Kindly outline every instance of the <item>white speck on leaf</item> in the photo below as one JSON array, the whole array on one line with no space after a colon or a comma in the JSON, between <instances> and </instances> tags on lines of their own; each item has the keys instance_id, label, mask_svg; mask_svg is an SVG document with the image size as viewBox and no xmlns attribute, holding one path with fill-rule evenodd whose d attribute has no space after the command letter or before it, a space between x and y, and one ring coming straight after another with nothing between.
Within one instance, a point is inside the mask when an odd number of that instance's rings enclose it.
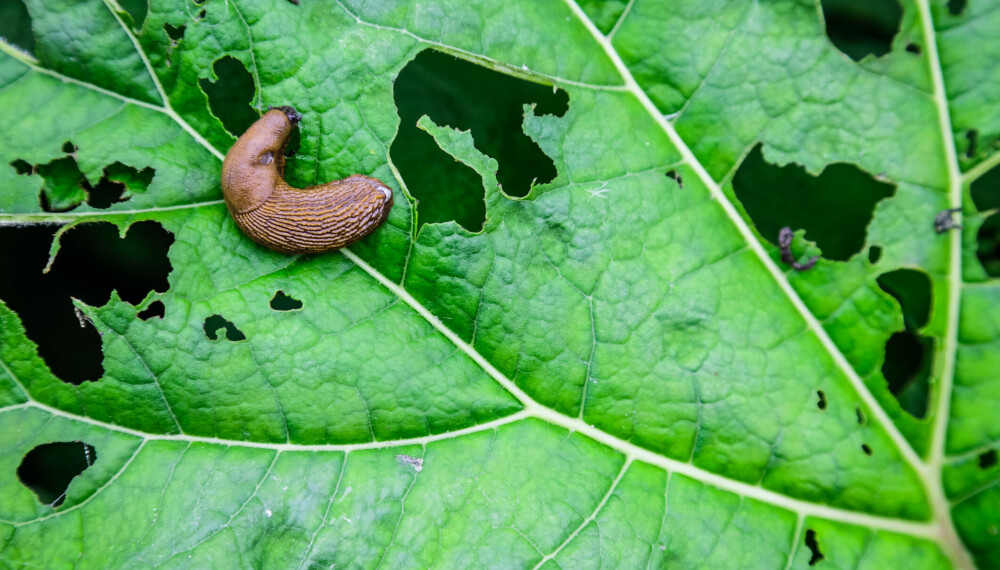
<instances>
[{"instance_id":1,"label":"white speck on leaf","mask_svg":"<svg viewBox=\"0 0 1000 570\"><path fill-rule=\"evenodd\" d=\"M397 461L402 464L411 466L417 473L421 472L423 467L423 459L401 454L396 456Z\"/></svg>"}]
</instances>

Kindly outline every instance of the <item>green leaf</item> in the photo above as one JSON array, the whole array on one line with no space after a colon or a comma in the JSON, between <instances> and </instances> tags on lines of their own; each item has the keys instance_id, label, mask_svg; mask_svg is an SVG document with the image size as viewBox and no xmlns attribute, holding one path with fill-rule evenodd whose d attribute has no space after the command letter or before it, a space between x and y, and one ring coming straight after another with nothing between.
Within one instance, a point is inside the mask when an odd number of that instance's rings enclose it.
<instances>
[{"instance_id":1,"label":"green leaf","mask_svg":"<svg viewBox=\"0 0 1000 570\"><path fill-rule=\"evenodd\" d=\"M810 2L510 1L290 2L286 0L130 3L29 1L34 41L0 47L0 266L0 558L7 566L396 567L998 567L1000 351L1000 283L979 241L993 211L977 211L968 189L1000 165L1000 41L994 39L999 2L906 1L887 54L849 57L830 41L822 7ZM239 232L222 202L221 160L243 127L269 105L293 105L304 115L286 177L299 187L362 172L391 186L396 202L386 224L351 248L307 257L266 251ZM114 282L102 298L59 272L77 261L68 246L83 224L111 223L127 243L136 222L157 223L171 235L165 291ZM82 328L100 335L102 376L75 386L54 375L43 354L30 309L57 302L36 281L67 290ZM27 459L29 452L53 442L79 442L87 466L47 505ZM37 268L10 262L29 248L29 224L59 224ZM917 356L893 353L901 335L928 349L923 375L906 376ZM460 67L471 65L488 88L462 92ZM935 231L935 219L948 208L963 229ZM821 256L812 270L793 271L787 259ZM783 254L776 231L787 225L796 237ZM549 89L569 105L546 100Z\"/></svg>"}]
</instances>

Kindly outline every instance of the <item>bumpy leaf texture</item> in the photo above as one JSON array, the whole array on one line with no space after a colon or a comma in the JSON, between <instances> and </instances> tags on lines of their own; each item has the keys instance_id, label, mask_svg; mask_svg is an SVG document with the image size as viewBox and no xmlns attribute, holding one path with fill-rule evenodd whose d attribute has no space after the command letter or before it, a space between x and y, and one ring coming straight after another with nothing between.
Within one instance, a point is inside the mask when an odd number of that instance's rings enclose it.
<instances>
[{"instance_id":1,"label":"bumpy leaf texture","mask_svg":"<svg viewBox=\"0 0 1000 570\"><path fill-rule=\"evenodd\" d=\"M418 0L403 1L155 0L149 2L25 0L33 36L0 45L0 281L0 560L8 567L739 567L1000 567L1000 421L1000 284L995 269L997 222L971 196L1000 195L1000 1L904 0L880 52L859 56L834 40L833 22L849 2ZM238 232L221 201L220 161L241 130L269 105L291 105L304 115L287 177L300 187L358 173L379 177L397 193L387 224L352 248L311 257L265 251ZM496 133L427 111L401 125L402 109L420 103L396 78L425 57L562 97L562 109L524 100L506 120L497 109L514 87L462 93L460 72L416 82L452 89L453 99L434 99L446 110L469 105ZM100 243L70 248L93 228L113 228L111 242L150 230L166 236L166 252L135 245L123 274L165 254L167 279L131 293L116 280L97 301L75 290L67 268L87 253L80 275L100 274L116 250ZM56 320L27 318L57 300L37 282L62 286L60 310L97 340L96 373L73 382L52 354L76 342L51 332ZM78 444L85 461L63 487L44 480L60 466L33 459L58 442ZM516 138L554 167L516 195L505 177L521 167ZM447 197L418 219L416 179ZM780 251L777 229L798 230L790 251ZM816 266L800 273L785 261L815 256ZM393 145L398 133L413 128L413 143Z\"/></svg>"}]
</instances>

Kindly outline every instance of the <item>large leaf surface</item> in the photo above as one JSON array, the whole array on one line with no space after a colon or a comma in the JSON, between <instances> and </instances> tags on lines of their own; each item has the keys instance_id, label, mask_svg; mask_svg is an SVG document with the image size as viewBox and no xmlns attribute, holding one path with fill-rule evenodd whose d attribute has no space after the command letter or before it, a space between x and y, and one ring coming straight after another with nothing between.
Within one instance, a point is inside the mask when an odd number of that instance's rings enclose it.
<instances>
[{"instance_id":1,"label":"large leaf surface","mask_svg":"<svg viewBox=\"0 0 1000 570\"><path fill-rule=\"evenodd\" d=\"M166 566L605 566L903 567L996 566L1000 504L995 444L1000 438L1000 285L978 265L974 233L986 217L963 199L968 185L996 164L1000 39L997 2L977 2L956 16L945 3L908 2L890 54L854 63L832 46L813 2L352 2L152 2L139 31L116 3L29 0L37 59L5 44L0 57L0 159L0 214L3 224L112 222L125 234L135 221L155 221L171 233L169 288L134 306L114 295L103 307L78 306L102 334L104 377L75 387L52 375L15 312L0 304L0 559L11 565L113 567ZM471 134L422 118L417 124L447 153L481 177L487 220L478 234L451 222L417 225L416 208L388 152L400 123L393 97L394 78L428 47L566 91L570 105L561 117L524 109L523 131L553 160L557 175L521 199L509 199L497 182L498 162L480 151ZM386 226L349 250L304 258L262 250L237 230L220 198L220 160L232 142L202 86L225 55L239 60L253 77L253 108L293 103L305 117L289 179L300 186L364 172L392 185L398 198ZM782 264L773 236L759 234L733 189L733 172L757 143L768 162L801 164L813 176L835 162L853 164L896 187L868 223L866 242L882 249L878 262L864 252L799 273ZM920 332L935 341L926 418L915 418L891 394L882 371L886 342L905 322L900 306L876 280L899 267L925 271L933 287L932 311ZM81 173L94 185L112 163L156 170L149 186L105 210L82 203L67 213L45 212L38 203L45 176L16 169L61 159L68 140ZM56 507L42 504L16 475L21 459L37 445L84 440L98 454ZM206 338L205 321L220 314L244 334L242 341ZM938 211L965 206L965 230L933 231ZM300 311L276 311L269 305L277 290L304 302ZM136 313L158 300L165 317L141 320ZM81 195L51 195L73 206Z\"/></svg>"}]
</instances>

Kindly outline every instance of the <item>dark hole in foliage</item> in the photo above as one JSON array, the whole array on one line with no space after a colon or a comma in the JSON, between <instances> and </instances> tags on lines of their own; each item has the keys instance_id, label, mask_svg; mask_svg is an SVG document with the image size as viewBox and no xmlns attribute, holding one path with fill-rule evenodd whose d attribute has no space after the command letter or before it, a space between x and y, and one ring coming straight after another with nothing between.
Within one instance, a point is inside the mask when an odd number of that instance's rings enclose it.
<instances>
[{"instance_id":1,"label":"dark hole in foliage","mask_svg":"<svg viewBox=\"0 0 1000 570\"><path fill-rule=\"evenodd\" d=\"M104 209L115 203L127 200L126 190L136 193L141 193L146 191L155 174L154 168L148 167L141 170L116 162L104 168L102 176L95 186L91 184L80 170L74 155L69 154L44 164L36 165L30 170L44 179L39 198L40 207L46 212L62 212L72 210L84 201L92 207ZM77 149L68 141L63 147L64 152L71 153ZM14 168L22 169L24 165L20 164Z\"/></svg>"},{"instance_id":2,"label":"dark hole in foliage","mask_svg":"<svg viewBox=\"0 0 1000 570\"><path fill-rule=\"evenodd\" d=\"M154 301L146 308L138 313L137 312L137 317L142 320L148 320L151 318L156 317L163 318L165 315L165 305L160 301Z\"/></svg>"},{"instance_id":3,"label":"dark hole in foliage","mask_svg":"<svg viewBox=\"0 0 1000 570\"><path fill-rule=\"evenodd\" d=\"M862 444L861 448L864 453L868 456L872 456L873 452L871 448L868 444Z\"/></svg>"},{"instance_id":4,"label":"dark hole in foliage","mask_svg":"<svg viewBox=\"0 0 1000 570\"><path fill-rule=\"evenodd\" d=\"M282 311L288 311L300 309L303 307L303 303L300 301L289 296L282 291L278 290L270 302L270 307L275 310Z\"/></svg>"},{"instance_id":5,"label":"dark hole in foliage","mask_svg":"<svg viewBox=\"0 0 1000 570\"><path fill-rule=\"evenodd\" d=\"M133 29L137 30L141 29L148 12L148 0L118 0L118 4L127 12L131 19Z\"/></svg>"},{"instance_id":6,"label":"dark hole in foliage","mask_svg":"<svg viewBox=\"0 0 1000 570\"><path fill-rule=\"evenodd\" d=\"M921 55L922 51L921 47L917 44L911 42L906 45L905 50L909 53L916 55Z\"/></svg>"},{"instance_id":7,"label":"dark hole in foliage","mask_svg":"<svg viewBox=\"0 0 1000 570\"><path fill-rule=\"evenodd\" d=\"M869 263L873 265L877 264L881 258L883 252L882 247L875 245L869 247L868 255Z\"/></svg>"},{"instance_id":8,"label":"dark hole in foliage","mask_svg":"<svg viewBox=\"0 0 1000 570\"><path fill-rule=\"evenodd\" d=\"M897 0L821 0L827 35L835 47L857 62L871 53L877 57L884 55L890 51L893 38L899 29L902 16L902 8Z\"/></svg>"},{"instance_id":9,"label":"dark hole in foliage","mask_svg":"<svg viewBox=\"0 0 1000 570\"><path fill-rule=\"evenodd\" d=\"M42 504L57 507L63 503L66 491L72 479L92 465L97 460L95 448L81 441L59 442L43 444L35 447L24 456L17 470L18 479L36 494Z\"/></svg>"},{"instance_id":10,"label":"dark hole in foliage","mask_svg":"<svg viewBox=\"0 0 1000 570\"><path fill-rule=\"evenodd\" d=\"M9 163L10 165L15 171L18 175L28 175L33 173L33 168L31 164L21 159L16 159Z\"/></svg>"},{"instance_id":11,"label":"dark hole in foliage","mask_svg":"<svg viewBox=\"0 0 1000 570\"><path fill-rule=\"evenodd\" d=\"M70 141L65 141L61 148L62 152L69 154L74 153L79 148Z\"/></svg>"},{"instance_id":12,"label":"dark hole in foliage","mask_svg":"<svg viewBox=\"0 0 1000 570\"><path fill-rule=\"evenodd\" d=\"M825 394L822 390L817 390L818 401L817 405L820 410L826 410L827 406L827 402Z\"/></svg>"},{"instance_id":13,"label":"dark hole in foliage","mask_svg":"<svg viewBox=\"0 0 1000 570\"><path fill-rule=\"evenodd\" d=\"M924 271L904 268L882 274L877 279L878 285L898 301L902 310L906 329L912 331L918 330L926 325L929 319L932 301L931 297L932 285L930 278Z\"/></svg>"},{"instance_id":14,"label":"dark hole in foliage","mask_svg":"<svg viewBox=\"0 0 1000 570\"><path fill-rule=\"evenodd\" d=\"M676 170L670 170L666 172L666 176L671 179L675 181L678 185L678 187L683 189L683 181L682 177L678 174Z\"/></svg>"},{"instance_id":15,"label":"dark hole in foliage","mask_svg":"<svg viewBox=\"0 0 1000 570\"><path fill-rule=\"evenodd\" d=\"M805 230L807 239L816 243L826 259L845 261L864 248L866 227L871 219L875 205L881 200L894 194L895 186L875 179L853 165L843 164L830 165L818 176L809 175L802 166L791 164L781 167L765 162L760 144L749 153L737 171L733 180L734 190L761 235L777 247L779 233L782 227Z\"/></svg>"},{"instance_id":16,"label":"dark hole in foliage","mask_svg":"<svg viewBox=\"0 0 1000 570\"><path fill-rule=\"evenodd\" d=\"M173 45L176 45L184 36L186 29L186 25L176 26L169 23L164 23L163 28L167 34Z\"/></svg>"},{"instance_id":17,"label":"dark hole in foliage","mask_svg":"<svg viewBox=\"0 0 1000 570\"><path fill-rule=\"evenodd\" d=\"M820 549L816 537L816 532L811 529L807 529L805 537L805 543L811 552L811 557L808 565L813 566L825 558Z\"/></svg>"},{"instance_id":18,"label":"dark hole in foliage","mask_svg":"<svg viewBox=\"0 0 1000 570\"><path fill-rule=\"evenodd\" d=\"M411 194L418 199L418 219L420 224L454 220L470 231L480 230L486 217L481 177L440 149L430 135L416 127L417 119L426 114L437 124L471 132L476 148L497 160L499 165L497 177L506 195L524 197L532 185L551 181L556 175L554 163L522 130L523 104L535 104L535 115L552 114L562 116L568 108L568 96L565 91L506 75L434 50L424 50L401 71L394 84L394 100L398 108L401 123L390 153Z\"/></svg>"},{"instance_id":19,"label":"dark hole in foliage","mask_svg":"<svg viewBox=\"0 0 1000 570\"><path fill-rule=\"evenodd\" d=\"M965 134L968 142L968 146L965 153L967 158L972 158L976 155L978 142L978 130L970 129Z\"/></svg>"},{"instance_id":20,"label":"dark hole in foliage","mask_svg":"<svg viewBox=\"0 0 1000 570\"><path fill-rule=\"evenodd\" d=\"M241 341L247 339L243 332L235 327L235 325L220 315L214 314L207 318L204 323L204 330L207 337L211 340L218 340L218 331L225 328L225 336L228 341Z\"/></svg>"},{"instance_id":21,"label":"dark hole in foliage","mask_svg":"<svg viewBox=\"0 0 1000 570\"><path fill-rule=\"evenodd\" d=\"M949 12L952 16L958 16L962 14L965 10L967 6L967 0L948 0L947 4L947 8Z\"/></svg>"},{"instance_id":22,"label":"dark hole in foliage","mask_svg":"<svg viewBox=\"0 0 1000 570\"><path fill-rule=\"evenodd\" d=\"M0 37L4 38L10 43L29 53L33 53L35 45L32 29L32 23L30 15L23 1L15 0L0 2Z\"/></svg>"},{"instance_id":23,"label":"dark hole in foliage","mask_svg":"<svg viewBox=\"0 0 1000 570\"><path fill-rule=\"evenodd\" d=\"M231 56L225 56L215 61L212 68L218 80L200 79L199 84L207 96L212 114L219 118L226 130L237 137L243 134L251 124L258 119L259 115L251 106L255 93L253 77L241 61Z\"/></svg>"},{"instance_id":24,"label":"dark hole in foliage","mask_svg":"<svg viewBox=\"0 0 1000 570\"><path fill-rule=\"evenodd\" d=\"M890 391L897 399L904 410L918 419L925 418L929 391L929 381L934 342L931 338L918 335L910 331L902 331L892 335L886 345L886 354L882 369L883 374L887 381Z\"/></svg>"},{"instance_id":25,"label":"dark hole in foliage","mask_svg":"<svg viewBox=\"0 0 1000 570\"><path fill-rule=\"evenodd\" d=\"M970 189L971 197L978 211L986 211L1000 208L1000 166L995 166L984 174L971 183Z\"/></svg>"},{"instance_id":26,"label":"dark hole in foliage","mask_svg":"<svg viewBox=\"0 0 1000 570\"><path fill-rule=\"evenodd\" d=\"M866 418L864 412L863 412L860 407L856 408L857 423L860 425L864 425L866 421Z\"/></svg>"},{"instance_id":27,"label":"dark hole in foliage","mask_svg":"<svg viewBox=\"0 0 1000 570\"><path fill-rule=\"evenodd\" d=\"M0 227L0 275L17 275L16 279L0 279L0 297L22 320L27 336L38 345L38 353L57 377L74 384L95 380L103 375L101 340L94 326L77 318L71 296L93 307L107 304L112 290L117 290L121 298L133 304L141 302L151 290L162 292L168 289L167 275L172 270L166 253L174 238L155 221L133 223L123 240L118 237L118 227L108 223L85 224L71 229L61 237L61 247L49 273L43 274L53 236L58 228L54 226Z\"/></svg>"},{"instance_id":28,"label":"dark hole in foliage","mask_svg":"<svg viewBox=\"0 0 1000 570\"><path fill-rule=\"evenodd\" d=\"M201 9L203 10L200 10L196 18L196 20L200 20L204 19L207 13L205 9Z\"/></svg>"},{"instance_id":29,"label":"dark hole in foliage","mask_svg":"<svg viewBox=\"0 0 1000 570\"><path fill-rule=\"evenodd\" d=\"M977 237L977 256L987 274L992 277L1000 277L1000 213L994 213L987 218L980 228Z\"/></svg>"},{"instance_id":30,"label":"dark hole in foliage","mask_svg":"<svg viewBox=\"0 0 1000 570\"><path fill-rule=\"evenodd\" d=\"M990 450L981 454L978 459L978 464L979 468L984 470L996 466L998 462L998 454L996 450Z\"/></svg>"}]
</instances>

